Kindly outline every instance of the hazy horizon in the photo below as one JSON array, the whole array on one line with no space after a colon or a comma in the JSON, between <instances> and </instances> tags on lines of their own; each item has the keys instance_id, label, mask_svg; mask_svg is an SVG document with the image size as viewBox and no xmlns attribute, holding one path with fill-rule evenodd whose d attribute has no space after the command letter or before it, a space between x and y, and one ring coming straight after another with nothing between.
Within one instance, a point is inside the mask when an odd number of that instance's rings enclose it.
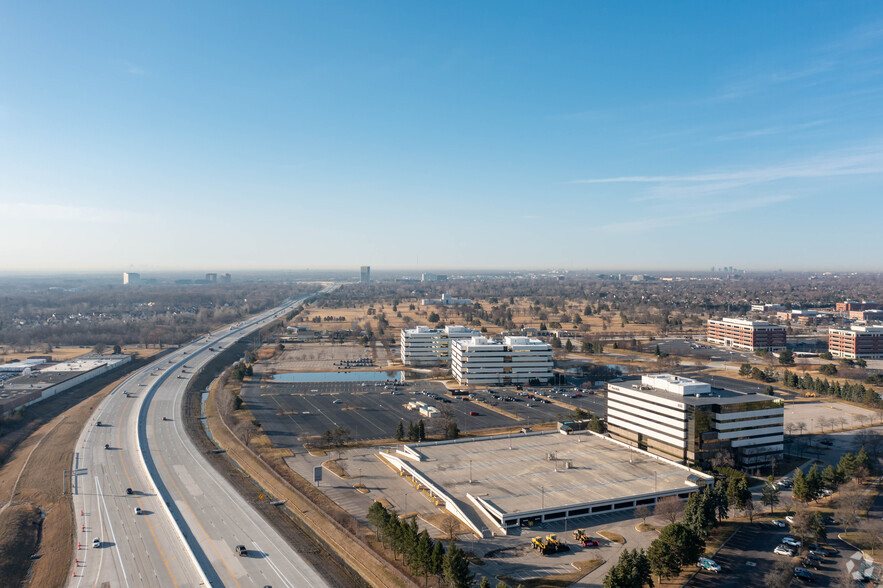
<instances>
[{"instance_id":1,"label":"hazy horizon","mask_svg":"<svg viewBox=\"0 0 883 588\"><path fill-rule=\"evenodd\" d=\"M883 75L883 4L830 2L709 4L640 2L635 4L487 2L434 4L341 2L229 5L198 1L137 6L107 2L86 5L21 3L5 7L0 74L0 218L4 218L1 272L212 272L306 268L357 272L360 264L387 271L501 270L698 271L727 265L751 271L883 271L880 188L883 171Z\"/></svg>"}]
</instances>

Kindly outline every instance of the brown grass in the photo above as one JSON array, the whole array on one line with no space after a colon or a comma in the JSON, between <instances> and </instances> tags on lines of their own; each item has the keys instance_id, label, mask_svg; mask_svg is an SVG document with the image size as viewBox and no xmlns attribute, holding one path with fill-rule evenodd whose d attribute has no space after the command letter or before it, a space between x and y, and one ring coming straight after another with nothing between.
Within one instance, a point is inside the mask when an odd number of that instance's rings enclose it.
<instances>
[{"instance_id":1,"label":"brown grass","mask_svg":"<svg viewBox=\"0 0 883 588\"><path fill-rule=\"evenodd\" d=\"M450 521L456 524L454 531L454 536L473 532L470 528L463 524L460 520L453 517L449 514L441 512L433 512L431 513L423 513L417 514L420 518L443 533L442 535L435 536L435 538L442 537L447 540L448 532L445 528L446 521Z\"/></svg>"},{"instance_id":2,"label":"brown grass","mask_svg":"<svg viewBox=\"0 0 883 588\"><path fill-rule=\"evenodd\" d=\"M621 543L619 544L625 543L625 539L617 533L610 531L604 530L597 533L597 534L602 537L612 542L617 543Z\"/></svg>"},{"instance_id":3,"label":"brown grass","mask_svg":"<svg viewBox=\"0 0 883 588\"><path fill-rule=\"evenodd\" d=\"M516 586L520 585L526 588L565 588L578 581L602 565L605 560L598 558L574 562L571 564L576 570L572 572L561 574L523 580L515 580L505 575L501 575L496 578L508 584L506 586Z\"/></svg>"},{"instance_id":4,"label":"brown grass","mask_svg":"<svg viewBox=\"0 0 883 588\"><path fill-rule=\"evenodd\" d=\"M46 513L42 525L39 549L42 557L34 562L31 569L30 586L61 586L66 582L75 545L71 497L62 493L60 475L62 470L70 467L70 461L78 436L89 417L100 402L122 379L122 377L48 422L42 425L13 451L9 459L0 470L0 499L7 500L18 478L14 499L15 503L32 505ZM1 581L0 585L16 585ZM5 561L0 560L0 565L5 565ZM23 469L26 460L27 468Z\"/></svg>"},{"instance_id":5,"label":"brown grass","mask_svg":"<svg viewBox=\"0 0 883 588\"><path fill-rule=\"evenodd\" d=\"M635 526L637 531L641 532L654 531L658 531L663 527L655 526L650 524L644 523L640 523Z\"/></svg>"},{"instance_id":6,"label":"brown grass","mask_svg":"<svg viewBox=\"0 0 883 588\"><path fill-rule=\"evenodd\" d=\"M350 477L339 462L340 460L337 458L333 458L335 459L327 460L321 464L323 467L342 479L349 479Z\"/></svg>"},{"instance_id":7,"label":"brown grass","mask_svg":"<svg viewBox=\"0 0 883 588\"><path fill-rule=\"evenodd\" d=\"M0 511L0 585L5 586L21 585L30 565L29 557L37 552L41 521L40 509L35 506L27 504L19 504Z\"/></svg>"}]
</instances>

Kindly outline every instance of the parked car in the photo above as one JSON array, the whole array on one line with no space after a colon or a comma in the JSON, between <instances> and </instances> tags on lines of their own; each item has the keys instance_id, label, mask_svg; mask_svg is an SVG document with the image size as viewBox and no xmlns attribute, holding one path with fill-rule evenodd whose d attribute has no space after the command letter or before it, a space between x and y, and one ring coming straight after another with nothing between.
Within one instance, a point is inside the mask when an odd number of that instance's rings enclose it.
<instances>
[{"instance_id":1,"label":"parked car","mask_svg":"<svg viewBox=\"0 0 883 588\"><path fill-rule=\"evenodd\" d=\"M139 507L135 507L134 510L135 515L142 515L142 509Z\"/></svg>"},{"instance_id":2,"label":"parked car","mask_svg":"<svg viewBox=\"0 0 883 588\"><path fill-rule=\"evenodd\" d=\"M798 540L788 536L787 536L782 539L783 543L792 547L796 547L798 548L802 546L802 542Z\"/></svg>"},{"instance_id":3,"label":"parked car","mask_svg":"<svg viewBox=\"0 0 883 588\"><path fill-rule=\"evenodd\" d=\"M775 526L780 527L778 528L783 528L787 527L786 523L780 520L772 520L771 523Z\"/></svg>"},{"instance_id":4,"label":"parked car","mask_svg":"<svg viewBox=\"0 0 883 588\"><path fill-rule=\"evenodd\" d=\"M811 567L817 569L821 568L821 564L818 560L809 558L808 557L803 560L802 565L807 568Z\"/></svg>"},{"instance_id":5,"label":"parked car","mask_svg":"<svg viewBox=\"0 0 883 588\"><path fill-rule=\"evenodd\" d=\"M721 571L721 566L711 559L707 558L699 558L698 565L699 569L712 572L717 573Z\"/></svg>"},{"instance_id":6,"label":"parked car","mask_svg":"<svg viewBox=\"0 0 883 588\"><path fill-rule=\"evenodd\" d=\"M790 515L789 515L785 517L785 520L789 523L794 523L794 517Z\"/></svg>"},{"instance_id":7,"label":"parked car","mask_svg":"<svg viewBox=\"0 0 883 588\"><path fill-rule=\"evenodd\" d=\"M774 553L779 555L794 556L795 552L787 545L779 545L774 549Z\"/></svg>"},{"instance_id":8,"label":"parked car","mask_svg":"<svg viewBox=\"0 0 883 588\"><path fill-rule=\"evenodd\" d=\"M101 542L99 538L97 537L95 537L92 542L92 547L94 548L98 548L101 546Z\"/></svg>"},{"instance_id":9,"label":"parked car","mask_svg":"<svg viewBox=\"0 0 883 588\"><path fill-rule=\"evenodd\" d=\"M129 495L133 494L133 492L132 488L126 488L126 494Z\"/></svg>"},{"instance_id":10,"label":"parked car","mask_svg":"<svg viewBox=\"0 0 883 588\"><path fill-rule=\"evenodd\" d=\"M246 547L243 545L237 545L235 548L235 553L240 556L245 558L248 554Z\"/></svg>"},{"instance_id":11,"label":"parked car","mask_svg":"<svg viewBox=\"0 0 883 588\"><path fill-rule=\"evenodd\" d=\"M796 567L793 574L795 578L797 578L807 582L811 582L814 581L814 576L812 572L805 568L801 567Z\"/></svg>"}]
</instances>

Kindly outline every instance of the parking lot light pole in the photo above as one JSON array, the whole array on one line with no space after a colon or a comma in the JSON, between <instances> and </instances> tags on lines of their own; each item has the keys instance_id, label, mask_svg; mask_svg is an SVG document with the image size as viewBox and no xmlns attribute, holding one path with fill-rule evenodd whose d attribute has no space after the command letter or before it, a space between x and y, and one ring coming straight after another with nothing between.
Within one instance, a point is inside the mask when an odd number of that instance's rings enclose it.
<instances>
[{"instance_id":1,"label":"parking lot light pole","mask_svg":"<svg viewBox=\"0 0 883 588\"><path fill-rule=\"evenodd\" d=\"M469 483L471 484L473 483L472 472L472 461L470 458L469 463Z\"/></svg>"}]
</instances>

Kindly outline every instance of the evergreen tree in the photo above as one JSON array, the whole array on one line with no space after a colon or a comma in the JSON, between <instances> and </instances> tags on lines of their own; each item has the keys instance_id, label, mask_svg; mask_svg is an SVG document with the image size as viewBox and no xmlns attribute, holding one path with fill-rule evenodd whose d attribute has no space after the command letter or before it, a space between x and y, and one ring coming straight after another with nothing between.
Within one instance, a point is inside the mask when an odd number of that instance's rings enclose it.
<instances>
[{"instance_id":1,"label":"evergreen tree","mask_svg":"<svg viewBox=\"0 0 883 588\"><path fill-rule=\"evenodd\" d=\"M821 474L823 486L832 492L836 490L840 482L838 473L833 465L828 465L822 472Z\"/></svg>"},{"instance_id":2,"label":"evergreen tree","mask_svg":"<svg viewBox=\"0 0 883 588\"><path fill-rule=\"evenodd\" d=\"M397 426L397 428L395 434L395 439L398 441L402 441L404 438L404 430L402 421L400 420Z\"/></svg>"},{"instance_id":3,"label":"evergreen tree","mask_svg":"<svg viewBox=\"0 0 883 588\"><path fill-rule=\"evenodd\" d=\"M490 583L488 580L486 576L483 576L479 586L479 588L491 588Z\"/></svg>"},{"instance_id":4,"label":"evergreen tree","mask_svg":"<svg viewBox=\"0 0 883 588\"><path fill-rule=\"evenodd\" d=\"M468 562L463 551L452 541L446 552L443 564L443 574L445 582L449 588L469 588L473 576L469 573Z\"/></svg>"},{"instance_id":5,"label":"evergreen tree","mask_svg":"<svg viewBox=\"0 0 883 588\"><path fill-rule=\"evenodd\" d=\"M431 556L430 573L436 575L440 575L442 572L445 555L445 550L441 541L435 541L434 544Z\"/></svg>"},{"instance_id":6,"label":"evergreen tree","mask_svg":"<svg viewBox=\"0 0 883 588\"><path fill-rule=\"evenodd\" d=\"M428 580L428 576L432 571L433 540L429 536L428 532L425 529L418 534L416 545L413 561L412 559L411 567L415 574L424 574L425 584Z\"/></svg>"},{"instance_id":7,"label":"evergreen tree","mask_svg":"<svg viewBox=\"0 0 883 588\"><path fill-rule=\"evenodd\" d=\"M425 432L425 425L423 419L420 419L417 424L417 433L418 441L425 441L426 437Z\"/></svg>"},{"instance_id":8,"label":"evergreen tree","mask_svg":"<svg viewBox=\"0 0 883 588\"><path fill-rule=\"evenodd\" d=\"M685 524L675 523L665 527L657 539L652 542L648 551L648 557L652 569L660 578L678 575L684 566L695 564L704 551L705 543L701 536Z\"/></svg>"},{"instance_id":9,"label":"evergreen tree","mask_svg":"<svg viewBox=\"0 0 883 588\"><path fill-rule=\"evenodd\" d=\"M619 560L610 570L604 580L603 588L643 588L646 584L653 588L651 565L647 555L642 548L632 550L624 549L621 553Z\"/></svg>"},{"instance_id":10,"label":"evergreen tree","mask_svg":"<svg viewBox=\"0 0 883 588\"><path fill-rule=\"evenodd\" d=\"M810 498L810 489L807 483L804 473L799 468L794 470L793 479L793 496L800 501L808 501Z\"/></svg>"},{"instance_id":11,"label":"evergreen tree","mask_svg":"<svg viewBox=\"0 0 883 588\"><path fill-rule=\"evenodd\" d=\"M817 466L815 463L810 469L805 479L807 488L807 495L810 500L814 500L820 495L822 486L822 480Z\"/></svg>"},{"instance_id":12,"label":"evergreen tree","mask_svg":"<svg viewBox=\"0 0 883 588\"><path fill-rule=\"evenodd\" d=\"M841 480L848 480L852 478L855 472L857 464L856 456L851 453L847 453L841 457L838 464L838 471Z\"/></svg>"},{"instance_id":13,"label":"evergreen tree","mask_svg":"<svg viewBox=\"0 0 883 588\"><path fill-rule=\"evenodd\" d=\"M717 522L717 518L719 501L718 496L722 496L724 509L728 508L726 501L726 492L724 487L721 483L720 487L723 491L719 490L717 494L708 486L701 491L691 494L687 501L682 519L684 524L694 531L697 535L703 539L707 536L708 530Z\"/></svg>"},{"instance_id":14,"label":"evergreen tree","mask_svg":"<svg viewBox=\"0 0 883 588\"><path fill-rule=\"evenodd\" d=\"M417 429L413 422L409 421L408 430L408 440L413 442L418 440Z\"/></svg>"},{"instance_id":15,"label":"evergreen tree","mask_svg":"<svg viewBox=\"0 0 883 588\"><path fill-rule=\"evenodd\" d=\"M856 469L862 469L868 473L873 473L872 463L868 454L864 446L862 446L856 456Z\"/></svg>"}]
</instances>

